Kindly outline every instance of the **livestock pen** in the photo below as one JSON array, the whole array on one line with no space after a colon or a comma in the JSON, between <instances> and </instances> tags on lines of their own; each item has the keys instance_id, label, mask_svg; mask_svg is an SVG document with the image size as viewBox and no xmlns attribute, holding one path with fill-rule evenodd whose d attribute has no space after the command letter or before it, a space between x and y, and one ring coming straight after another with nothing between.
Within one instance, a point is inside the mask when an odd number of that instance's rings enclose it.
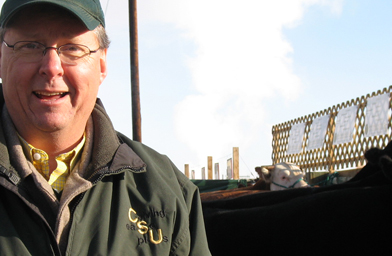
<instances>
[{"instance_id":1,"label":"livestock pen","mask_svg":"<svg viewBox=\"0 0 392 256\"><path fill-rule=\"evenodd\" d=\"M214 256L249 255L287 255L291 254L312 255L386 255L390 250L390 242L392 238L392 223L390 219L392 211L392 163L391 122L391 94L392 86L381 90L362 96L315 113L273 126L272 130L273 140L272 164L264 165L268 167L280 162L291 162L300 166L305 172L310 181L316 183L321 174L328 176L337 173L341 180L335 184L326 184L320 187L310 187L246 194L233 198L221 198L214 200L202 201L207 236L211 252Z\"/></svg>"},{"instance_id":2,"label":"livestock pen","mask_svg":"<svg viewBox=\"0 0 392 256\"><path fill-rule=\"evenodd\" d=\"M392 86L347 101L317 112L272 126L272 164L283 162L291 162L299 165L306 175L308 181L316 183L323 179L322 177L338 172L341 181L347 180L355 175L366 163L364 153L369 149L375 147L384 148L391 139L392 132L391 125L391 98Z\"/></svg>"}]
</instances>

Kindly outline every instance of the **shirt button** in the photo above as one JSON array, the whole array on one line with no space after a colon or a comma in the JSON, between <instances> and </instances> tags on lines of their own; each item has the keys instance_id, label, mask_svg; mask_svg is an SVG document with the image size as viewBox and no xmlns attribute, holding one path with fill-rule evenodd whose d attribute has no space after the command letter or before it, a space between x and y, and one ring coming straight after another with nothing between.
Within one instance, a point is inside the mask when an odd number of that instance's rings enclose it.
<instances>
[{"instance_id":1,"label":"shirt button","mask_svg":"<svg viewBox=\"0 0 392 256\"><path fill-rule=\"evenodd\" d=\"M34 153L33 158L34 156L34 160L39 161L41 159L41 155L38 153Z\"/></svg>"}]
</instances>

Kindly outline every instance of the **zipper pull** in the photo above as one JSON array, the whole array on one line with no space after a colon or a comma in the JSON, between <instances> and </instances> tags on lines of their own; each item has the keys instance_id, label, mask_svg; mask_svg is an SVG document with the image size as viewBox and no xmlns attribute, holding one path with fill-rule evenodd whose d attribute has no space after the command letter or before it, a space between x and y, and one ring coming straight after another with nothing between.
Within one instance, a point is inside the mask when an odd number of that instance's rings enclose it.
<instances>
[{"instance_id":1,"label":"zipper pull","mask_svg":"<svg viewBox=\"0 0 392 256\"><path fill-rule=\"evenodd\" d=\"M7 177L8 177L9 180L15 185L17 185L19 183L20 179L20 177L19 177L13 172L9 171L5 168L2 166L0 166L0 173L1 173Z\"/></svg>"}]
</instances>

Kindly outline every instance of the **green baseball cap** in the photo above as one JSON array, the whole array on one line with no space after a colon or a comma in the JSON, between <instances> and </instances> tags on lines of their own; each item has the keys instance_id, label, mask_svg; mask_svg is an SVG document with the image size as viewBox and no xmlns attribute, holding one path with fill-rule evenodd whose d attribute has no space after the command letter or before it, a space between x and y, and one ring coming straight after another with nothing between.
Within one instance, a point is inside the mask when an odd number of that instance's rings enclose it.
<instances>
[{"instance_id":1,"label":"green baseball cap","mask_svg":"<svg viewBox=\"0 0 392 256\"><path fill-rule=\"evenodd\" d=\"M18 11L26 7L36 4L43 4L41 3L53 4L66 9L76 15L85 25L89 30L93 30L100 24L105 27L104 13L103 12L99 0L6 0L3 5L0 16L0 26L4 27L11 17Z\"/></svg>"}]
</instances>

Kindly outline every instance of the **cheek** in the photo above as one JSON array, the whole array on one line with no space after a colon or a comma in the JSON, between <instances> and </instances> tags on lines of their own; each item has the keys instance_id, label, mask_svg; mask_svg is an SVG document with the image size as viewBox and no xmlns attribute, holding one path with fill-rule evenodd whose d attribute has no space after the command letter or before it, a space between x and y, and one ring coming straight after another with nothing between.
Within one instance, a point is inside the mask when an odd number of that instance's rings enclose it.
<instances>
[{"instance_id":1,"label":"cheek","mask_svg":"<svg viewBox=\"0 0 392 256\"><path fill-rule=\"evenodd\" d=\"M88 111L94 106L97 96L100 83L100 75L96 71L95 67L93 68L76 68L70 69L65 72L64 80L66 84L67 84L71 94L73 105L80 109L84 109L83 112Z\"/></svg>"},{"instance_id":2,"label":"cheek","mask_svg":"<svg viewBox=\"0 0 392 256\"><path fill-rule=\"evenodd\" d=\"M6 54L2 54L0 58L0 69L1 77L3 84L9 83L14 84L20 84L16 82L24 80L22 79L31 80L31 75L35 74L37 71L37 65L33 63L25 63L21 62L16 58L12 55Z\"/></svg>"},{"instance_id":3,"label":"cheek","mask_svg":"<svg viewBox=\"0 0 392 256\"><path fill-rule=\"evenodd\" d=\"M12 65L8 65L11 63L7 63L6 65L1 65L1 71L2 77L1 75L3 87L3 91L5 98L10 97L10 96L14 97L18 89L17 85L21 84L21 78L20 73L16 72Z\"/></svg>"},{"instance_id":4,"label":"cheek","mask_svg":"<svg viewBox=\"0 0 392 256\"><path fill-rule=\"evenodd\" d=\"M2 62L2 54L0 50L0 78L2 78L2 65L3 67Z\"/></svg>"},{"instance_id":5,"label":"cheek","mask_svg":"<svg viewBox=\"0 0 392 256\"><path fill-rule=\"evenodd\" d=\"M89 62L82 62L75 66L64 67L64 74L63 78L67 84L71 85L73 87L77 90L80 89L84 90L90 87L93 87L94 83L99 85L99 75L97 70L97 66L93 63Z\"/></svg>"},{"instance_id":6,"label":"cheek","mask_svg":"<svg viewBox=\"0 0 392 256\"><path fill-rule=\"evenodd\" d=\"M90 84L95 84L99 86L102 81L101 64L99 59L88 58L76 66L72 66L70 69L74 78L77 79L85 80L85 84L87 81L87 84L92 85Z\"/></svg>"}]
</instances>

